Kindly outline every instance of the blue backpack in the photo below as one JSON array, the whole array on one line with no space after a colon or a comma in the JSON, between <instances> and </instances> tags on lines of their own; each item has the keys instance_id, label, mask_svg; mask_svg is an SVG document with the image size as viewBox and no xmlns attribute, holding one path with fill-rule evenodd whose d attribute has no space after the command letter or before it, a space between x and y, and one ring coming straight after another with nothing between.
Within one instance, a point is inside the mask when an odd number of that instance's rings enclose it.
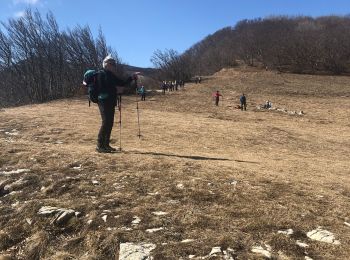
<instances>
[{"instance_id":1,"label":"blue backpack","mask_svg":"<svg viewBox=\"0 0 350 260\"><path fill-rule=\"evenodd\" d=\"M90 102L97 103L99 94L100 94L101 84L102 77L104 77L104 71L100 70L99 71L90 69L85 72L83 78L83 83L87 88L89 102L89 106L90 106Z\"/></svg>"}]
</instances>

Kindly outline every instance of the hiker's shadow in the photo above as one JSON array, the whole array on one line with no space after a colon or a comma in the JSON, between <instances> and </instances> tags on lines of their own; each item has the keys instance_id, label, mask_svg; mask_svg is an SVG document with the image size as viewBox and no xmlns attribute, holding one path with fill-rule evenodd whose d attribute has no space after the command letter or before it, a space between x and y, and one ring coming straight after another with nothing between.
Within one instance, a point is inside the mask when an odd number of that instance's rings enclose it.
<instances>
[{"instance_id":1,"label":"hiker's shadow","mask_svg":"<svg viewBox=\"0 0 350 260\"><path fill-rule=\"evenodd\" d=\"M248 161L238 160L233 160L225 158L209 157L204 156L188 155L181 155L165 153L153 152L144 152L133 150L129 150L131 151L123 151L127 153L138 154L149 155L162 156L173 157L189 159L196 160L203 160L222 161L233 161L245 163L251 163L260 164L257 162Z\"/></svg>"},{"instance_id":2,"label":"hiker's shadow","mask_svg":"<svg viewBox=\"0 0 350 260\"><path fill-rule=\"evenodd\" d=\"M224 158L207 157L203 156L187 155L181 155L165 153L153 152L143 152L134 150L130 150L128 151L123 151L126 153L138 154L149 155L162 156L173 157L189 159L198 160L213 160L230 161L230 159Z\"/></svg>"}]
</instances>

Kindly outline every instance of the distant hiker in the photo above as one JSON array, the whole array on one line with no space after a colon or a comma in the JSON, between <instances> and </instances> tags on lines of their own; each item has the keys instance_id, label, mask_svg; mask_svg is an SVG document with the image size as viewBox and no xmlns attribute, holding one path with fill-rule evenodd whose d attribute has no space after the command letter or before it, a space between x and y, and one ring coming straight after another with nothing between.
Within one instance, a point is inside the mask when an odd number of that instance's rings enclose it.
<instances>
[{"instance_id":1,"label":"distant hiker","mask_svg":"<svg viewBox=\"0 0 350 260\"><path fill-rule=\"evenodd\" d=\"M246 97L244 93L240 96L240 107L243 112L243 108L246 112Z\"/></svg>"},{"instance_id":2,"label":"distant hiker","mask_svg":"<svg viewBox=\"0 0 350 260\"><path fill-rule=\"evenodd\" d=\"M145 101L146 91L144 86L142 85L138 91L138 92L141 96L141 101Z\"/></svg>"},{"instance_id":3,"label":"distant hiker","mask_svg":"<svg viewBox=\"0 0 350 260\"><path fill-rule=\"evenodd\" d=\"M167 87L167 85L165 81L164 80L161 87L162 89L162 93L165 94Z\"/></svg>"},{"instance_id":4,"label":"distant hiker","mask_svg":"<svg viewBox=\"0 0 350 260\"><path fill-rule=\"evenodd\" d=\"M120 86L125 86L129 84L132 80L136 80L136 74L126 80L122 80L116 76L117 68L116 60L109 54L103 61L103 68L102 73L99 74L99 78L97 80L99 81L100 89L98 97L98 105L101 116L102 122L98 135L97 146L96 151L100 153L107 153L114 152L117 150L110 146L110 137L114 122L115 107L117 102L117 91L120 95L123 91L123 87L120 88Z\"/></svg>"},{"instance_id":5,"label":"distant hiker","mask_svg":"<svg viewBox=\"0 0 350 260\"><path fill-rule=\"evenodd\" d=\"M201 77L198 77L198 83L201 83Z\"/></svg>"},{"instance_id":6,"label":"distant hiker","mask_svg":"<svg viewBox=\"0 0 350 260\"><path fill-rule=\"evenodd\" d=\"M220 95L222 98L222 96L219 92L219 90L217 90L216 93L213 94L213 95L215 98L215 105L218 106L220 98Z\"/></svg>"}]
</instances>

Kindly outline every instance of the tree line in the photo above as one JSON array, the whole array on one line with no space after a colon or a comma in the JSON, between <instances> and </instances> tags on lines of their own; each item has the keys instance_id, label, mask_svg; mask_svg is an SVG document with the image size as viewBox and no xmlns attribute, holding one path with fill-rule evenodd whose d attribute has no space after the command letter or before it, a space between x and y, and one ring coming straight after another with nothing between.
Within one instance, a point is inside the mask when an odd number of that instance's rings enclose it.
<instances>
[{"instance_id":1,"label":"tree line","mask_svg":"<svg viewBox=\"0 0 350 260\"><path fill-rule=\"evenodd\" d=\"M0 106L15 105L38 102L43 102L60 98L68 97L74 95L78 87L82 81L82 76L88 67L94 69L101 67L103 59L108 53L112 53L119 63L119 72L123 73L120 59L115 51L107 45L106 40L100 28L98 35L95 40L88 25L83 27L78 25L74 28L61 31L53 14L50 12L43 18L37 10L35 11L28 9L23 17L15 19L13 17L6 22L1 22L0 35Z\"/></svg>"},{"instance_id":2,"label":"tree line","mask_svg":"<svg viewBox=\"0 0 350 260\"><path fill-rule=\"evenodd\" d=\"M296 73L312 73L340 74L349 73L350 69L350 16L329 16L316 18L300 16L296 17L278 16L263 19L243 20L239 22L233 27L227 27L220 30L200 41L181 54L171 49L163 51L157 50L153 55L151 60L156 67L162 70L162 76L171 79L181 78L188 79L196 75L206 75L211 74L225 67L231 67L242 63L251 66L260 66L265 68Z\"/></svg>"}]
</instances>

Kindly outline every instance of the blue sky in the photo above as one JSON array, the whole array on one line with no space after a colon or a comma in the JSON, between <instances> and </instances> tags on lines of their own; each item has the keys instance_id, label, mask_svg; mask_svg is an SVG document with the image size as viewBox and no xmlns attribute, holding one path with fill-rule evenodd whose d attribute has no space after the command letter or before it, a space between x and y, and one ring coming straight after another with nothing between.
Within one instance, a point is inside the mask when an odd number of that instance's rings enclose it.
<instances>
[{"instance_id":1,"label":"blue sky","mask_svg":"<svg viewBox=\"0 0 350 260\"><path fill-rule=\"evenodd\" d=\"M233 26L240 20L245 19L262 18L272 15L304 15L316 17L326 15L350 15L350 0L211 0L99 0L1 0L0 21L5 22L10 18L20 16L27 7L39 10L42 14L46 14L48 10L52 11L61 29L72 28L76 25L89 25L95 36L100 25L107 40L107 43L115 49L124 62L134 66L151 67L150 58L155 50L173 49L181 53L208 35L224 27Z\"/></svg>"}]
</instances>

